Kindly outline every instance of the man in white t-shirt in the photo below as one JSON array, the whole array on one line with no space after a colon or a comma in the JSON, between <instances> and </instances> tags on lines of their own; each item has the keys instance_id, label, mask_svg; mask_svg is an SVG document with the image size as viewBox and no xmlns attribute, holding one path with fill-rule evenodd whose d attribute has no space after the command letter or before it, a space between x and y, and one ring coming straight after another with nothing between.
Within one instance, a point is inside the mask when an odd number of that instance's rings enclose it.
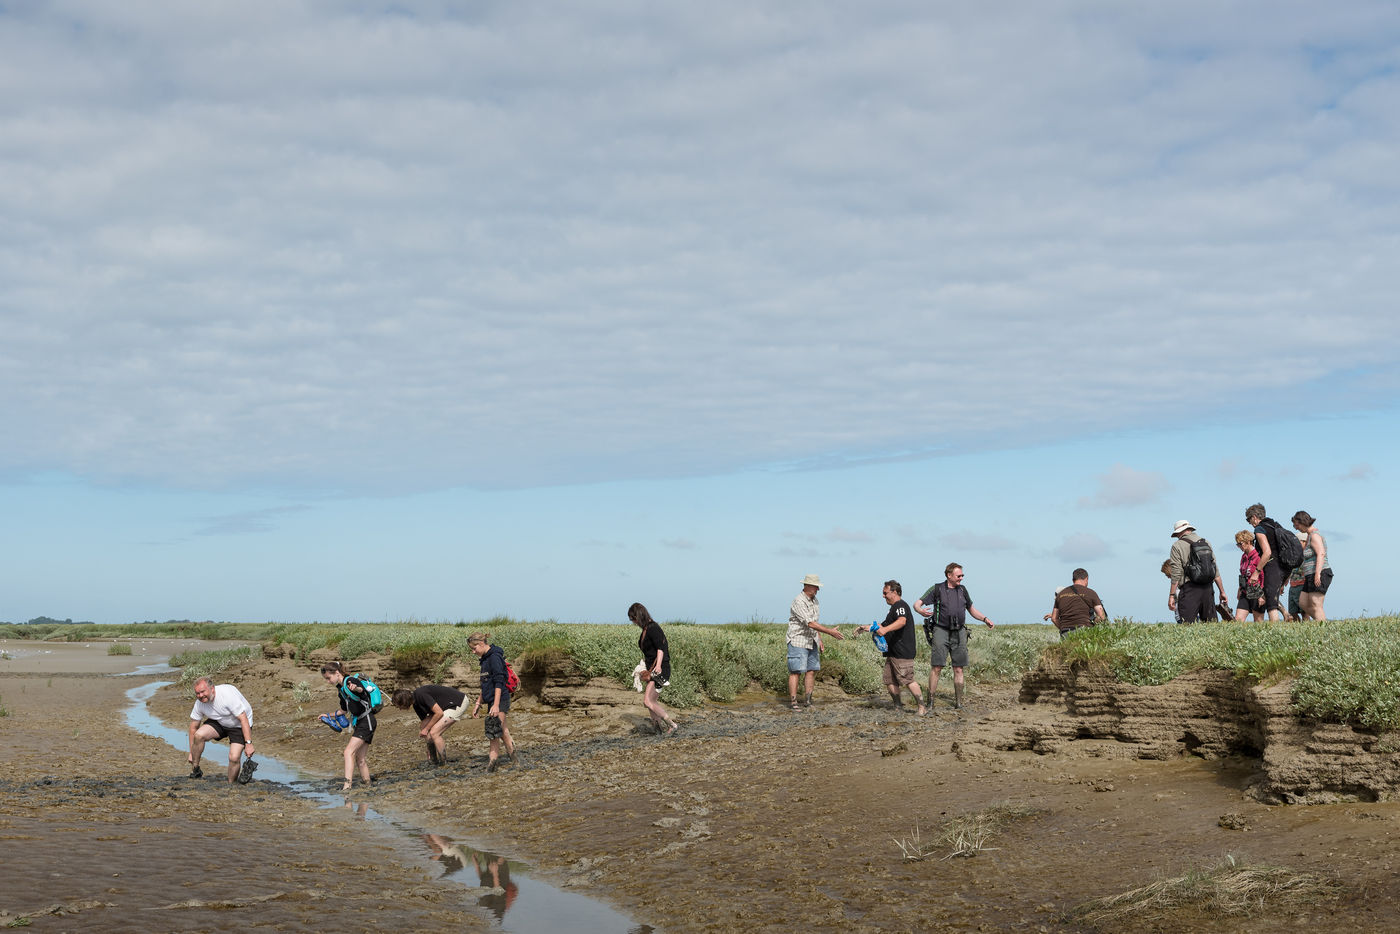
<instances>
[{"instance_id":1,"label":"man in white t-shirt","mask_svg":"<svg viewBox=\"0 0 1400 934\"><path fill-rule=\"evenodd\" d=\"M238 781L246 785L256 767L252 760L254 749L251 737L252 715L251 705L236 687L230 684L213 685L208 678L199 678L194 685L196 700L190 714L188 762L192 765L191 778L202 778L200 763L205 742L228 740L230 745L227 774L229 784Z\"/></svg>"}]
</instances>

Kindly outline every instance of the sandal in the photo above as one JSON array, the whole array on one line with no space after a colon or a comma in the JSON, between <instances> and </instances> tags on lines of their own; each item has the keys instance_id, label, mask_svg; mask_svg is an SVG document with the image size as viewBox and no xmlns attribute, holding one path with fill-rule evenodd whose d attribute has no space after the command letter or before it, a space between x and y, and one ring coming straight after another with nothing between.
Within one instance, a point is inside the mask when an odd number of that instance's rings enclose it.
<instances>
[{"instance_id":1,"label":"sandal","mask_svg":"<svg viewBox=\"0 0 1400 934\"><path fill-rule=\"evenodd\" d=\"M801 709L798 699L794 696L791 700L791 709L796 711Z\"/></svg>"}]
</instances>

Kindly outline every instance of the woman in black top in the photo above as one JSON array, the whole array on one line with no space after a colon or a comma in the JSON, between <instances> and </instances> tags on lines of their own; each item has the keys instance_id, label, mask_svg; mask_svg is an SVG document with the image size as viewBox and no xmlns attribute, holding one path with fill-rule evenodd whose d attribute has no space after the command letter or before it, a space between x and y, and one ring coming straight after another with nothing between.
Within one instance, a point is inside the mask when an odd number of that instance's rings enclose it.
<instances>
[{"instance_id":1,"label":"woman in black top","mask_svg":"<svg viewBox=\"0 0 1400 934\"><path fill-rule=\"evenodd\" d=\"M639 603L633 603L627 611L628 618L642 630L638 645L643 655L646 670L642 676L647 679L644 696L644 703L659 732L669 737L679 728L659 700L659 689L670 683L671 661L667 641L661 626L654 621L645 607Z\"/></svg>"},{"instance_id":2,"label":"woman in black top","mask_svg":"<svg viewBox=\"0 0 1400 934\"><path fill-rule=\"evenodd\" d=\"M372 742L377 723L369 699L369 692L358 678L348 675L340 662L324 664L320 672L327 682L336 688L340 707L336 714L346 714L352 721L352 735L344 751L344 782L342 791L351 790L355 768L358 767L363 784L368 785L373 781L367 762L368 747Z\"/></svg>"}]
</instances>

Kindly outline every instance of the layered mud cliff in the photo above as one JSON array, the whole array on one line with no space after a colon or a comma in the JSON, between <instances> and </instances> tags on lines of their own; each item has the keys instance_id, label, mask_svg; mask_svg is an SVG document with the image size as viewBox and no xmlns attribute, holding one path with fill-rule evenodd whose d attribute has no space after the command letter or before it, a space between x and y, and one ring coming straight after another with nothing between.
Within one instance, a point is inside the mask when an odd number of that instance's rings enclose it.
<instances>
[{"instance_id":1,"label":"layered mud cliff","mask_svg":"<svg viewBox=\"0 0 1400 934\"><path fill-rule=\"evenodd\" d=\"M1317 803L1400 800L1400 733L1376 731L1353 725L1321 721L1298 715L1290 704L1290 681L1264 686L1247 683L1227 671L1211 670L1189 673L1157 687L1126 684L1082 664L1044 663L1023 678L1018 707L998 712L971 743L1002 750L1029 750L1043 754L1154 759L1191 755L1212 759L1236 757L1256 762L1259 769L1245 791L1263 803Z\"/></svg>"}]
</instances>

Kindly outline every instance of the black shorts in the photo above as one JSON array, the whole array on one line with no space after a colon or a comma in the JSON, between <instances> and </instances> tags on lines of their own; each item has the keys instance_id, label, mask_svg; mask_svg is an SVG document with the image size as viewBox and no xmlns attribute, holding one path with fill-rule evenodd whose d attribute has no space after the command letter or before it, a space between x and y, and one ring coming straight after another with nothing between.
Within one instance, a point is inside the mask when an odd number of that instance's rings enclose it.
<instances>
[{"instance_id":1,"label":"black shorts","mask_svg":"<svg viewBox=\"0 0 1400 934\"><path fill-rule=\"evenodd\" d=\"M241 723L232 727L227 727L216 720L205 720L203 724L212 725L218 734L212 741L217 742L228 740L231 745L247 745L243 732Z\"/></svg>"},{"instance_id":2,"label":"black shorts","mask_svg":"<svg viewBox=\"0 0 1400 934\"><path fill-rule=\"evenodd\" d=\"M489 739L499 739L504 737L504 726L500 717L488 715L485 719L484 726L485 736Z\"/></svg>"},{"instance_id":3,"label":"black shorts","mask_svg":"<svg viewBox=\"0 0 1400 934\"><path fill-rule=\"evenodd\" d=\"M1321 582L1320 586L1315 585L1313 575L1308 575L1305 577L1302 589L1303 593L1319 593L1326 594L1329 588L1333 578L1333 571L1329 568L1325 568L1321 574Z\"/></svg>"},{"instance_id":4,"label":"black shorts","mask_svg":"<svg viewBox=\"0 0 1400 934\"><path fill-rule=\"evenodd\" d=\"M1251 600L1241 597L1236 604L1236 609L1248 612L1263 612L1262 598Z\"/></svg>"},{"instance_id":5,"label":"black shorts","mask_svg":"<svg viewBox=\"0 0 1400 934\"><path fill-rule=\"evenodd\" d=\"M372 744L375 728L369 718L361 718L352 728L352 737L362 739L367 745Z\"/></svg>"}]
</instances>

